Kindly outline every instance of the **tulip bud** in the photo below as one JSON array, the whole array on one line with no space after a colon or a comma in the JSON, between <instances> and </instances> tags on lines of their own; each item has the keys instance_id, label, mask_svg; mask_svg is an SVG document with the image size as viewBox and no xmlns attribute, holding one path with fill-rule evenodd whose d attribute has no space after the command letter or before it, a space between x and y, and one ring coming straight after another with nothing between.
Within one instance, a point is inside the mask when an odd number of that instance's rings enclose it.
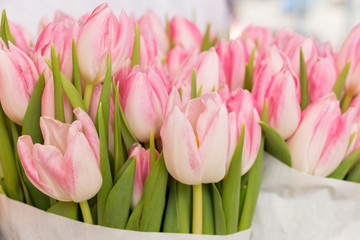
<instances>
[{"instance_id":1,"label":"tulip bud","mask_svg":"<svg viewBox=\"0 0 360 240\"><path fill-rule=\"evenodd\" d=\"M15 46L22 50L22 51L26 52L30 49L29 48L33 46L33 39L31 33L25 28L21 26L8 21L9 27L9 29L14 38L15 44Z\"/></svg>"},{"instance_id":2,"label":"tulip bud","mask_svg":"<svg viewBox=\"0 0 360 240\"><path fill-rule=\"evenodd\" d=\"M9 42L9 50L1 38L0 41L0 97L1 105L6 115L13 121L22 126L27 107L32 93L39 77L38 73L34 64L30 58L26 54Z\"/></svg>"},{"instance_id":3,"label":"tulip bud","mask_svg":"<svg viewBox=\"0 0 360 240\"><path fill-rule=\"evenodd\" d=\"M71 124L64 123L48 117L40 117L40 125L44 140L44 145L38 144L33 144L31 137L27 135L21 136L18 140L17 145L21 162L27 176L33 185L45 194L60 201L66 201L83 202L93 197L99 190L102 184L102 178L99 165L100 157L100 145L98 135L91 119L82 109L78 108L73 111L78 119Z\"/></svg>"},{"instance_id":4,"label":"tulip bud","mask_svg":"<svg viewBox=\"0 0 360 240\"><path fill-rule=\"evenodd\" d=\"M324 177L329 175L334 171L344 158L349 142L354 112L349 111L341 117L341 111L335 95L332 93L311 104L302 112L301 122L292 137L288 139L287 143L292 159L293 168L306 173Z\"/></svg>"},{"instance_id":5,"label":"tulip bud","mask_svg":"<svg viewBox=\"0 0 360 240\"><path fill-rule=\"evenodd\" d=\"M192 99L183 107L177 106L180 102L180 98L176 89L174 88L169 97L169 101L167 107L167 113L160 133L162 141L165 164L170 174L177 180L185 184L193 185L197 185L201 183L219 182L225 176L229 139L229 126L227 110L220 97L217 93L206 93L200 98Z\"/></svg>"},{"instance_id":6,"label":"tulip bud","mask_svg":"<svg viewBox=\"0 0 360 240\"><path fill-rule=\"evenodd\" d=\"M273 43L273 37L272 33L270 29L265 27L253 26L249 25L249 26L245 28L242 34L242 38L246 40L250 40L255 43L260 53L261 53L267 50Z\"/></svg>"},{"instance_id":7,"label":"tulip bud","mask_svg":"<svg viewBox=\"0 0 360 240\"><path fill-rule=\"evenodd\" d=\"M190 21L182 17L176 16L175 15L170 22L170 27L171 39L173 40L175 45L180 45L189 53L197 49L200 50L202 42L202 35L196 25Z\"/></svg>"},{"instance_id":8,"label":"tulip bud","mask_svg":"<svg viewBox=\"0 0 360 240\"><path fill-rule=\"evenodd\" d=\"M181 45L177 45L173 48L172 48L167 56L166 63L166 65L168 72L169 77L171 80L176 79L177 75L179 75L180 67L181 65L187 57L188 56L186 52Z\"/></svg>"},{"instance_id":9,"label":"tulip bud","mask_svg":"<svg viewBox=\"0 0 360 240\"><path fill-rule=\"evenodd\" d=\"M122 66L123 62L127 56L130 38L130 27L129 20L125 12L122 10L119 21L109 8L107 4L102 4L95 9L88 18L81 31L80 34L77 45L77 50L79 62L79 71L84 81L88 84L96 84L104 81L107 65L108 54L111 53L112 75L116 74Z\"/></svg>"}]
</instances>

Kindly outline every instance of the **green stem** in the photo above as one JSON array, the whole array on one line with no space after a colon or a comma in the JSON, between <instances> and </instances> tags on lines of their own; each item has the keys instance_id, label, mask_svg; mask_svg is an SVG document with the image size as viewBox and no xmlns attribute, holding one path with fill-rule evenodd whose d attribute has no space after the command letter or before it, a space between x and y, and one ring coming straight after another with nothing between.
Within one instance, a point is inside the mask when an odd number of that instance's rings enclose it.
<instances>
[{"instance_id":1,"label":"green stem","mask_svg":"<svg viewBox=\"0 0 360 240\"><path fill-rule=\"evenodd\" d=\"M84 222L89 224L93 224L92 216L91 213L88 203L88 201L84 201L79 203L83 217Z\"/></svg>"},{"instance_id":2,"label":"green stem","mask_svg":"<svg viewBox=\"0 0 360 240\"><path fill-rule=\"evenodd\" d=\"M341 104L341 109L342 113L346 112L349 107L350 104L352 99L353 95L349 93L346 93Z\"/></svg>"},{"instance_id":3,"label":"green stem","mask_svg":"<svg viewBox=\"0 0 360 240\"><path fill-rule=\"evenodd\" d=\"M85 106L87 111L89 111L90 104L92 95L93 87L94 89L94 84L86 84L85 89L84 96L84 100Z\"/></svg>"},{"instance_id":4,"label":"green stem","mask_svg":"<svg viewBox=\"0 0 360 240\"><path fill-rule=\"evenodd\" d=\"M193 213L192 232L195 234L202 234L202 184L198 184L200 185L193 185Z\"/></svg>"}]
</instances>

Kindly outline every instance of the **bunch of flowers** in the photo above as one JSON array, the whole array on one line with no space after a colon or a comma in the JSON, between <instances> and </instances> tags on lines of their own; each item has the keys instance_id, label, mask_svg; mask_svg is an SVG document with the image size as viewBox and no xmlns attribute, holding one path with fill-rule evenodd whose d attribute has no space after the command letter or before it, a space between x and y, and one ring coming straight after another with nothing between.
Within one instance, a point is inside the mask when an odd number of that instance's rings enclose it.
<instances>
[{"instance_id":1,"label":"bunch of flowers","mask_svg":"<svg viewBox=\"0 0 360 240\"><path fill-rule=\"evenodd\" d=\"M76 19L58 12L53 21L41 23L39 37L35 43L29 38L25 29L8 21L3 11L0 36L0 131L1 191L9 197L47 211L87 223L122 229L157 232L169 232L224 235L250 229L261 182L263 149L267 151L289 166L312 175L360 181L360 165L357 161L360 153L360 134L357 133L360 121L360 86L357 82L359 56L357 46L360 41L360 26L353 30L338 53L334 53L330 44L319 44L310 36L305 37L287 30L281 30L274 35L269 29L249 26L239 38L229 41L217 39L208 27L204 34L189 20L176 16L164 24L151 10L138 19L123 12L118 17L103 3L91 13Z\"/></svg>"}]
</instances>

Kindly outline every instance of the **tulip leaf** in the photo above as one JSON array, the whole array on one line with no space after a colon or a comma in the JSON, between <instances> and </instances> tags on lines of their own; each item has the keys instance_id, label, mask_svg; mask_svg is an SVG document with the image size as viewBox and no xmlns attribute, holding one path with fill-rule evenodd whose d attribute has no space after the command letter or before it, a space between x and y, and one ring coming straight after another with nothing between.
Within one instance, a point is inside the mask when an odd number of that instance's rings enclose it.
<instances>
[{"instance_id":1,"label":"tulip leaf","mask_svg":"<svg viewBox=\"0 0 360 240\"><path fill-rule=\"evenodd\" d=\"M168 172L166 168L164 160L163 153L161 153L158 159L153 167L150 171L145 181L143 192L144 204L140 221L139 230L141 231L154 232L158 232L160 231L166 200L166 194L167 186Z\"/></svg>"},{"instance_id":2,"label":"tulip leaf","mask_svg":"<svg viewBox=\"0 0 360 240\"><path fill-rule=\"evenodd\" d=\"M206 51L210 49L213 45L212 46L212 42L210 38L210 33L211 25L212 24L208 23L206 29L206 31L203 37L201 49L201 51Z\"/></svg>"},{"instance_id":3,"label":"tulip leaf","mask_svg":"<svg viewBox=\"0 0 360 240\"><path fill-rule=\"evenodd\" d=\"M203 196L202 196L203 216L203 234L205 234L214 235L215 231L214 208L213 210L212 198L211 189L210 190L211 185L209 184L202 184L202 192Z\"/></svg>"},{"instance_id":4,"label":"tulip leaf","mask_svg":"<svg viewBox=\"0 0 360 240\"><path fill-rule=\"evenodd\" d=\"M265 137L265 141L266 151L282 162L290 167L292 166L292 162L290 153L286 143L280 135L271 126L266 123L261 121L260 124L264 133Z\"/></svg>"},{"instance_id":5,"label":"tulip leaf","mask_svg":"<svg viewBox=\"0 0 360 240\"><path fill-rule=\"evenodd\" d=\"M64 202L60 201L56 203L47 210L47 212L52 213L65 217L75 220L79 220L78 208L78 204L74 202Z\"/></svg>"},{"instance_id":6,"label":"tulip leaf","mask_svg":"<svg viewBox=\"0 0 360 240\"><path fill-rule=\"evenodd\" d=\"M157 157L156 154L156 149L155 144L154 133L153 129L151 129L150 136L150 144L149 142L150 146L150 168L154 165Z\"/></svg>"},{"instance_id":7,"label":"tulip leaf","mask_svg":"<svg viewBox=\"0 0 360 240\"><path fill-rule=\"evenodd\" d=\"M343 91L345 84L349 69L350 65L350 60L344 67L339 75L332 90L335 94L338 100L341 101Z\"/></svg>"},{"instance_id":8,"label":"tulip leaf","mask_svg":"<svg viewBox=\"0 0 360 240\"><path fill-rule=\"evenodd\" d=\"M139 28L138 23L136 23L135 32L135 36L134 40L133 51L131 61L131 66L139 65L140 63L140 32Z\"/></svg>"},{"instance_id":9,"label":"tulip leaf","mask_svg":"<svg viewBox=\"0 0 360 240\"><path fill-rule=\"evenodd\" d=\"M10 29L8 24L7 15L6 17L6 12L7 11L3 10L1 19L1 23L0 36L3 40L9 49L9 45L8 41L9 41L13 44L15 43L13 35L10 33Z\"/></svg>"},{"instance_id":10,"label":"tulip leaf","mask_svg":"<svg viewBox=\"0 0 360 240\"><path fill-rule=\"evenodd\" d=\"M76 88L65 76L66 75L61 74L61 81L63 89L71 104L74 109L78 108L79 107L86 112L87 112L84 101L83 100L80 94Z\"/></svg>"},{"instance_id":11,"label":"tulip leaf","mask_svg":"<svg viewBox=\"0 0 360 240\"><path fill-rule=\"evenodd\" d=\"M358 158L360 154L360 148L357 148L356 150L340 163L340 165L327 177L329 178L340 179L344 179L344 178L350 169Z\"/></svg>"},{"instance_id":12,"label":"tulip leaf","mask_svg":"<svg viewBox=\"0 0 360 240\"><path fill-rule=\"evenodd\" d=\"M186 185L180 182L176 181L176 205L177 227L177 232L180 233L190 233L191 219L191 204L192 200L191 195L191 187L190 185Z\"/></svg>"},{"instance_id":13,"label":"tulip leaf","mask_svg":"<svg viewBox=\"0 0 360 240\"><path fill-rule=\"evenodd\" d=\"M192 69L191 82L191 99L193 99L197 97L197 88L196 77L196 73L195 69Z\"/></svg>"},{"instance_id":14,"label":"tulip leaf","mask_svg":"<svg viewBox=\"0 0 360 240\"><path fill-rule=\"evenodd\" d=\"M175 179L171 177L169 177L169 194L167 200L166 208L165 213L163 224L163 229L162 227L163 232L167 232L176 233L178 232L177 216L176 195L176 183L177 183Z\"/></svg>"},{"instance_id":15,"label":"tulip leaf","mask_svg":"<svg viewBox=\"0 0 360 240\"><path fill-rule=\"evenodd\" d=\"M119 105L120 117L120 127L122 136L126 147L127 153L129 153L130 149L130 148L134 143L138 143L137 139L135 137L131 131L125 118L121 105Z\"/></svg>"},{"instance_id":16,"label":"tulip leaf","mask_svg":"<svg viewBox=\"0 0 360 240\"><path fill-rule=\"evenodd\" d=\"M55 119L56 119L62 122L65 122L65 118L63 102L63 95L61 78L60 69L60 64L59 60L56 55L54 46L52 43L51 48L51 59L53 75L54 87L54 93L55 113Z\"/></svg>"},{"instance_id":17,"label":"tulip leaf","mask_svg":"<svg viewBox=\"0 0 360 240\"><path fill-rule=\"evenodd\" d=\"M241 165L243 149L245 132L245 125L243 125L241 131L238 142L233 155L231 161L228 172L223 181L222 200L224 212L226 223L226 230L227 234L231 234L237 232L238 227L239 213L240 200L241 180Z\"/></svg>"},{"instance_id":18,"label":"tulip leaf","mask_svg":"<svg viewBox=\"0 0 360 240\"><path fill-rule=\"evenodd\" d=\"M76 43L74 38L72 41L72 54L73 72L73 81L74 85L78 92L81 97L82 95L81 83L80 76L78 62L76 47Z\"/></svg>"},{"instance_id":19,"label":"tulip leaf","mask_svg":"<svg viewBox=\"0 0 360 240\"><path fill-rule=\"evenodd\" d=\"M107 140L107 133L105 129L105 121L103 115L102 104L100 101L98 111L98 124L100 143L100 168L103 180L102 186L99 191L97 195L97 200L98 220L98 224L101 225L103 224L103 220L105 208L108 196L113 186L109 158Z\"/></svg>"},{"instance_id":20,"label":"tulip leaf","mask_svg":"<svg viewBox=\"0 0 360 240\"><path fill-rule=\"evenodd\" d=\"M350 173L346 176L346 180L349 181L357 183L360 183L360 161L358 161L355 165L349 172Z\"/></svg>"},{"instance_id":21,"label":"tulip leaf","mask_svg":"<svg viewBox=\"0 0 360 240\"><path fill-rule=\"evenodd\" d=\"M121 126L120 120L121 118L120 113L119 92L119 84L117 83L115 87L115 83L113 80L113 89L115 92L115 94L113 94L114 100L114 152L114 173L115 177L116 175L124 163L125 159L124 154L123 144L121 134L121 129L120 124Z\"/></svg>"},{"instance_id":22,"label":"tulip leaf","mask_svg":"<svg viewBox=\"0 0 360 240\"><path fill-rule=\"evenodd\" d=\"M241 190L240 196L240 200L239 215L241 217L244 207L245 200L246 196L247 189L247 185L244 185ZM243 182L245 182L244 178L242 178L242 183ZM246 176L249 176L247 173ZM247 182L247 179L246 181Z\"/></svg>"},{"instance_id":23,"label":"tulip leaf","mask_svg":"<svg viewBox=\"0 0 360 240\"><path fill-rule=\"evenodd\" d=\"M135 157L131 157L133 158L129 159L130 164L124 167L123 173L114 186L110 193L108 197L103 220L103 225L114 228L123 229L125 228L129 217L130 207L132 198L134 179L135 175L136 163Z\"/></svg>"},{"instance_id":24,"label":"tulip leaf","mask_svg":"<svg viewBox=\"0 0 360 240\"><path fill-rule=\"evenodd\" d=\"M308 77L307 72L306 65L303 53L302 48L300 48L300 87L301 93L300 104L301 110L304 110L308 105L310 101L309 95L308 82Z\"/></svg>"},{"instance_id":25,"label":"tulip leaf","mask_svg":"<svg viewBox=\"0 0 360 240\"><path fill-rule=\"evenodd\" d=\"M132 212L130 217L126 226L126 230L131 230L138 231L139 229L140 217L141 219L142 212L144 205L144 200L142 197L140 200L133 211Z\"/></svg>"},{"instance_id":26,"label":"tulip leaf","mask_svg":"<svg viewBox=\"0 0 360 240\"><path fill-rule=\"evenodd\" d=\"M253 77L253 70L255 54L256 46L253 47L255 48L253 48L250 56L249 59L248 63L246 65L245 72L244 89L245 89L251 92L252 91Z\"/></svg>"},{"instance_id":27,"label":"tulip leaf","mask_svg":"<svg viewBox=\"0 0 360 240\"><path fill-rule=\"evenodd\" d=\"M212 193L214 206L214 210L215 228L215 234L218 235L225 235L226 233L226 221L223 209L223 205L221 196L217 188L214 183L211 184L212 188Z\"/></svg>"},{"instance_id":28,"label":"tulip leaf","mask_svg":"<svg viewBox=\"0 0 360 240\"><path fill-rule=\"evenodd\" d=\"M257 157L253 165L249 171L249 176L246 193L242 214L240 220L238 231L245 230L250 228L257 201L261 183L262 175L263 156L264 146L264 138L262 137L261 143Z\"/></svg>"},{"instance_id":29,"label":"tulip leaf","mask_svg":"<svg viewBox=\"0 0 360 240\"><path fill-rule=\"evenodd\" d=\"M261 121L262 121L266 123L268 119L268 101L269 100L265 99L265 104L264 102L263 110L261 115L261 119L260 117Z\"/></svg>"}]
</instances>

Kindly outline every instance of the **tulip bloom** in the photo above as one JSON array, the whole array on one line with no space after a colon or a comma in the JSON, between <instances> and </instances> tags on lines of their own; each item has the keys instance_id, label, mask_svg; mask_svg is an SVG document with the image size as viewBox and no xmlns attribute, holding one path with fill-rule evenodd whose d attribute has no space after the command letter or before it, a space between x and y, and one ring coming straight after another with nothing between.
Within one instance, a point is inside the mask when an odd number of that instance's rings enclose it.
<instances>
[{"instance_id":1,"label":"tulip bloom","mask_svg":"<svg viewBox=\"0 0 360 240\"><path fill-rule=\"evenodd\" d=\"M226 170L226 164L229 142L229 124L227 110L220 97L217 93L209 93L205 94L200 98L190 100L184 107L180 107L180 97L175 87L170 94L166 112L167 112L160 134L162 139L164 158L166 166L170 174L177 180L185 184L192 185L197 185L203 183L219 182L224 177Z\"/></svg>"},{"instance_id":2,"label":"tulip bloom","mask_svg":"<svg viewBox=\"0 0 360 240\"><path fill-rule=\"evenodd\" d=\"M350 66L346 80L345 85L345 91L352 95L357 95L360 91L359 76L360 78L360 48L358 47L360 42L360 23L352 30L343 43L337 57L336 63L337 71L340 73L348 61L350 61Z\"/></svg>"},{"instance_id":3,"label":"tulip bloom","mask_svg":"<svg viewBox=\"0 0 360 240\"><path fill-rule=\"evenodd\" d=\"M139 144L134 144L131 148L129 155L129 159L130 158L134 156L136 157L136 166L134 182L132 200L131 204L131 208L134 209L137 204L140 200L142 195L144 184L147 176L150 170L150 149L145 149ZM157 157L159 155L157 151L156 152Z\"/></svg>"},{"instance_id":4,"label":"tulip bloom","mask_svg":"<svg viewBox=\"0 0 360 240\"><path fill-rule=\"evenodd\" d=\"M78 120L74 121L71 125L46 117L40 117L40 125L44 140L44 145L38 144L33 144L31 137L27 135L21 136L18 140L17 146L20 158L26 174L30 181L41 191L45 194L55 199L62 201L84 202L94 196L99 190L102 184L102 178L99 166L100 152L100 145L98 135L91 119L82 109L78 108L73 111Z\"/></svg>"},{"instance_id":5,"label":"tulip bloom","mask_svg":"<svg viewBox=\"0 0 360 240\"><path fill-rule=\"evenodd\" d=\"M170 22L170 29L171 39L173 40L175 45L180 45L189 53L197 49L199 49L200 50L202 42L202 35L196 25L190 21L182 17L176 16L175 15Z\"/></svg>"},{"instance_id":6,"label":"tulip bloom","mask_svg":"<svg viewBox=\"0 0 360 240\"><path fill-rule=\"evenodd\" d=\"M293 168L306 173L324 177L329 175L334 171L344 158L350 139L352 123L354 115L354 111L349 111L342 116L338 101L333 93L332 93L320 99L316 102L309 105L302 113L301 121L296 131L291 138L288 139L287 144L289 148L292 159Z\"/></svg>"},{"instance_id":7,"label":"tulip bloom","mask_svg":"<svg viewBox=\"0 0 360 240\"><path fill-rule=\"evenodd\" d=\"M241 37L246 40L250 40L255 43L260 53L264 52L265 51L272 45L273 41L273 37L272 33L270 29L265 27L253 26L249 25L249 26L245 28L243 32Z\"/></svg>"},{"instance_id":8,"label":"tulip bloom","mask_svg":"<svg viewBox=\"0 0 360 240\"><path fill-rule=\"evenodd\" d=\"M22 126L27 107L32 93L39 76L35 66L31 59L26 54L9 42L9 50L1 38L0 41L0 63L1 61L0 70L0 99L2 107L6 115L13 121Z\"/></svg>"},{"instance_id":9,"label":"tulip bloom","mask_svg":"<svg viewBox=\"0 0 360 240\"><path fill-rule=\"evenodd\" d=\"M23 51L26 52L33 46L33 39L31 33L25 28L19 25L15 24L10 21L8 21L10 33L13 35L15 43L15 47L16 46Z\"/></svg>"},{"instance_id":10,"label":"tulip bloom","mask_svg":"<svg viewBox=\"0 0 360 240\"><path fill-rule=\"evenodd\" d=\"M107 4L102 4L95 9L87 19L81 31L77 44L77 50L79 62L79 71L84 81L88 84L96 84L104 81L107 65L108 54L111 53L112 75L116 74L121 67L127 55L130 43L130 27L129 20L125 12L122 10L119 21L109 8Z\"/></svg>"}]
</instances>

